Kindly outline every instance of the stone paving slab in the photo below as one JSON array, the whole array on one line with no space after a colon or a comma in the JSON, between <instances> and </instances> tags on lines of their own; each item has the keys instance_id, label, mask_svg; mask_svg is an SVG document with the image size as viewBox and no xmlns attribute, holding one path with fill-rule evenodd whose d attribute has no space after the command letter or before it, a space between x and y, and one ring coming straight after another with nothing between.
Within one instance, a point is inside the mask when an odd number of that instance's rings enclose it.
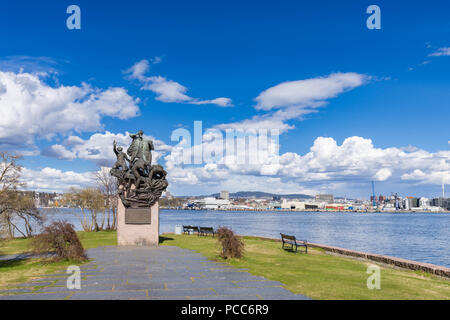
<instances>
[{"instance_id":1,"label":"stone paving slab","mask_svg":"<svg viewBox=\"0 0 450 320\"><path fill-rule=\"evenodd\" d=\"M147 295L146 291L122 291L114 292L116 291L104 292L94 292L76 292L69 296L68 300L117 300L146 299Z\"/></svg>"},{"instance_id":2,"label":"stone paving slab","mask_svg":"<svg viewBox=\"0 0 450 320\"><path fill-rule=\"evenodd\" d=\"M222 273L218 274L213 272L209 273L203 273L202 278L214 279L217 280L234 280L249 281L266 280L264 277L260 276L255 276L245 272L236 272Z\"/></svg>"},{"instance_id":3,"label":"stone paving slab","mask_svg":"<svg viewBox=\"0 0 450 320\"><path fill-rule=\"evenodd\" d=\"M167 283L167 289L186 289L190 288L203 289L210 289L214 287L236 287L234 283L230 281L194 281L195 282L190 281L192 282L174 283Z\"/></svg>"},{"instance_id":4,"label":"stone paving slab","mask_svg":"<svg viewBox=\"0 0 450 320\"><path fill-rule=\"evenodd\" d=\"M27 283L13 284L9 285L12 287L30 287L47 286L53 284L53 282L50 282L46 281L44 282L31 282Z\"/></svg>"},{"instance_id":5,"label":"stone paving slab","mask_svg":"<svg viewBox=\"0 0 450 320\"><path fill-rule=\"evenodd\" d=\"M10 290L0 290L0 300L18 299L23 300L53 300L62 299L75 300L79 299L86 300L166 300L247 300L270 299L280 300L284 299L295 300L308 298L302 295L296 295L283 288L283 283L268 280L263 277L250 274L247 269L238 269L223 263L210 261L200 254L189 250L176 247L165 246L155 247L136 247L130 246L122 247L107 246L87 250L88 256L92 261L80 267L81 271L81 289L67 289L66 284L68 274L63 271L50 274L42 275L42 279L37 279L29 282L12 286Z\"/></svg>"},{"instance_id":6,"label":"stone paving slab","mask_svg":"<svg viewBox=\"0 0 450 320\"><path fill-rule=\"evenodd\" d=\"M257 295L217 295L215 296L210 296L196 297L192 297L196 300L262 300L260 299L262 298ZM273 299L271 300L275 300L277 299Z\"/></svg>"},{"instance_id":7,"label":"stone paving slab","mask_svg":"<svg viewBox=\"0 0 450 320\"><path fill-rule=\"evenodd\" d=\"M85 280L81 280L82 285L89 286L93 286L102 284L105 285L115 285L126 284L126 280L124 279L102 279L102 280L95 278L89 278ZM65 280L56 281L53 286L66 286L67 280L68 279L63 279Z\"/></svg>"},{"instance_id":8,"label":"stone paving slab","mask_svg":"<svg viewBox=\"0 0 450 320\"><path fill-rule=\"evenodd\" d=\"M115 285L107 284L108 285L103 284L99 284L97 285L81 285L81 289L76 290L72 289L69 289L65 286L50 286L38 289L35 291L36 293L45 292L66 292L71 293L75 291L76 292L99 291L112 291L114 286Z\"/></svg>"},{"instance_id":9,"label":"stone paving slab","mask_svg":"<svg viewBox=\"0 0 450 320\"><path fill-rule=\"evenodd\" d=\"M143 290L162 289L166 289L166 286L164 282L151 282L153 283L137 284L132 284L116 285L114 288L115 291L119 291L126 290L124 291L131 290Z\"/></svg>"},{"instance_id":10,"label":"stone paving slab","mask_svg":"<svg viewBox=\"0 0 450 320\"><path fill-rule=\"evenodd\" d=\"M191 289L173 289L161 290L157 289L151 290L148 291L148 296L151 297L160 297L181 296L187 297L200 296L215 296L216 294L214 290L212 289L195 289L189 288Z\"/></svg>"},{"instance_id":11,"label":"stone paving slab","mask_svg":"<svg viewBox=\"0 0 450 320\"><path fill-rule=\"evenodd\" d=\"M266 287L283 286L282 282L266 280L262 280L260 281L234 281L234 283L236 287L245 288L253 288Z\"/></svg>"},{"instance_id":12,"label":"stone paving slab","mask_svg":"<svg viewBox=\"0 0 450 320\"><path fill-rule=\"evenodd\" d=\"M36 285L43 285L45 283L55 283L64 281L64 283L65 283L67 279L67 275L63 276L65 277L52 277L46 278L48 277L37 279L31 280L30 283L36 283Z\"/></svg>"},{"instance_id":13,"label":"stone paving slab","mask_svg":"<svg viewBox=\"0 0 450 320\"><path fill-rule=\"evenodd\" d=\"M281 287L271 287L249 288L242 288L236 287L232 288L222 287L217 287L213 289L215 290L215 292L219 295L255 295L259 294L259 295L263 294L278 295L289 295L292 293L291 292Z\"/></svg>"},{"instance_id":14,"label":"stone paving slab","mask_svg":"<svg viewBox=\"0 0 450 320\"><path fill-rule=\"evenodd\" d=\"M264 293L260 293L262 294L258 294L258 297L263 300L313 300L311 299L301 295L283 294L278 294Z\"/></svg>"},{"instance_id":15,"label":"stone paving slab","mask_svg":"<svg viewBox=\"0 0 450 320\"><path fill-rule=\"evenodd\" d=\"M20 288L18 289L2 290L0 290L0 294L7 294L14 293L12 294L17 293L31 293L33 290L26 288Z\"/></svg>"},{"instance_id":16,"label":"stone paving slab","mask_svg":"<svg viewBox=\"0 0 450 320\"><path fill-rule=\"evenodd\" d=\"M0 296L0 300L62 300L69 296L68 295L67 293L39 293L37 294L33 293L31 294L20 294L12 295Z\"/></svg>"}]
</instances>

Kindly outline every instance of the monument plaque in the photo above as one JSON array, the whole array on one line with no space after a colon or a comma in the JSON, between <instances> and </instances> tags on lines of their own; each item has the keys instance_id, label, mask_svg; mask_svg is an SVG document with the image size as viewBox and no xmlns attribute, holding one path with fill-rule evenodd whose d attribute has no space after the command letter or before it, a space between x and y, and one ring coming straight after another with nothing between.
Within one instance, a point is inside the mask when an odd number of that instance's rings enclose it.
<instances>
[{"instance_id":1,"label":"monument plaque","mask_svg":"<svg viewBox=\"0 0 450 320\"><path fill-rule=\"evenodd\" d=\"M158 245L159 237L159 210L158 201L163 191L165 191L168 185L166 178L167 173L160 164L151 165L152 157L151 150L154 150L153 142L145 138L142 130L135 134L129 134L132 141L126 152L114 141L113 146L113 150L116 155L117 160L110 172L112 176L116 177L118 182L118 216L117 233L119 245Z\"/></svg>"},{"instance_id":2,"label":"monument plaque","mask_svg":"<svg viewBox=\"0 0 450 320\"><path fill-rule=\"evenodd\" d=\"M134 208L126 208L125 211L125 224L151 224L151 211L145 208L141 209L141 208L136 209Z\"/></svg>"}]
</instances>

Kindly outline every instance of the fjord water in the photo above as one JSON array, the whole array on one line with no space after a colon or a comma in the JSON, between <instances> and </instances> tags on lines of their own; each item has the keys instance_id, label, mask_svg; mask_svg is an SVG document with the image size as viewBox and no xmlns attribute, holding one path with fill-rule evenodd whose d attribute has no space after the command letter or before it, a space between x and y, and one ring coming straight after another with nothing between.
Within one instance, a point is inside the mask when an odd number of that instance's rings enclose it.
<instances>
[{"instance_id":1,"label":"fjord water","mask_svg":"<svg viewBox=\"0 0 450 320\"><path fill-rule=\"evenodd\" d=\"M450 214L446 213L355 213L321 212L225 211L212 211L166 210L162 209L160 213L160 232L174 232L175 225L193 225L217 228L221 226L228 226L239 235L250 235L279 238L281 232L294 235L299 239L304 239L311 242L379 254L387 255L450 267ZM81 213L78 209L68 209L47 210L47 222L54 220L66 219L75 225L77 229L81 230L80 221Z\"/></svg>"}]
</instances>

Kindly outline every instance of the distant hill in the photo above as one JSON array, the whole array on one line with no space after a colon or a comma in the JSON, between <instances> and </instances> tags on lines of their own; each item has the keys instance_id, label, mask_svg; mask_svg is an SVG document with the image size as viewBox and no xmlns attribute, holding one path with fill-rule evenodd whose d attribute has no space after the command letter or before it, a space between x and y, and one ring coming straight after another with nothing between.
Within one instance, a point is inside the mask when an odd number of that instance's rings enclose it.
<instances>
[{"instance_id":1,"label":"distant hill","mask_svg":"<svg viewBox=\"0 0 450 320\"><path fill-rule=\"evenodd\" d=\"M276 196L283 198L294 199L307 199L314 198L313 196L304 194L276 194L257 191L238 191L240 192L230 193L230 198L272 198ZM209 195L205 196L199 196L202 197L219 197L219 193Z\"/></svg>"}]
</instances>

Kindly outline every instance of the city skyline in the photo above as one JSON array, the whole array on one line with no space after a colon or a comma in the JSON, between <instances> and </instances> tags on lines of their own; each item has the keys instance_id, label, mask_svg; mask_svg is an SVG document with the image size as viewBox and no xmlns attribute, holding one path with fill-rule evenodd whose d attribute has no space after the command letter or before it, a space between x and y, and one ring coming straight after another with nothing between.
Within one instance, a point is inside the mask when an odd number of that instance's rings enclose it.
<instances>
[{"instance_id":1,"label":"city skyline","mask_svg":"<svg viewBox=\"0 0 450 320\"><path fill-rule=\"evenodd\" d=\"M8 27L1 30L0 85L0 149L24 154L22 177L30 190L64 192L71 186L83 187L91 184L92 172L111 165L115 159L112 149L113 139L125 147L129 141L128 135L140 129L155 142L154 158L168 170L169 192L175 195L198 195L218 192L257 191L276 193L331 194L356 198L368 198L372 194L371 181L375 181L376 195L394 193L431 198L441 196L442 184L450 184L450 140L448 127L450 92L450 56L448 3L434 0L424 7L410 2L377 1L382 16L381 30L369 30L366 26L368 0L344 6L332 1L318 1L313 4L292 2L247 4L230 1L226 5L207 2L156 4L129 1L126 7L117 3L77 1L81 11L81 30L68 30L65 25L67 3L40 2L23 5L22 1L7 4L0 14L0 19ZM263 163L260 167L219 163L178 164L173 160L179 143L170 139L176 129L183 128L194 134L194 121L202 121L203 133L210 129L275 129L279 130L279 152L276 163ZM203 148L207 149L212 142L204 138Z\"/></svg>"}]
</instances>

